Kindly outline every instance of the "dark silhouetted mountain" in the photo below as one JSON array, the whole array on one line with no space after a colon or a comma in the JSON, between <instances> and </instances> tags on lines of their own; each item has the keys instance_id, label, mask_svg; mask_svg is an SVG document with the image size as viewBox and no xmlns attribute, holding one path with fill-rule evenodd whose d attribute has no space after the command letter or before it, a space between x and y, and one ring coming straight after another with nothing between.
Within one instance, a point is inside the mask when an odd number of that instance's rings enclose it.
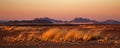
<instances>
[{"instance_id":1,"label":"dark silhouetted mountain","mask_svg":"<svg viewBox=\"0 0 120 48\"><path fill-rule=\"evenodd\" d=\"M0 21L0 24L7 22L8 21Z\"/></svg>"},{"instance_id":2,"label":"dark silhouetted mountain","mask_svg":"<svg viewBox=\"0 0 120 48\"><path fill-rule=\"evenodd\" d=\"M98 21L88 19L82 18L76 18L71 21L69 22L74 23L92 23L96 24L97 22Z\"/></svg>"},{"instance_id":3,"label":"dark silhouetted mountain","mask_svg":"<svg viewBox=\"0 0 120 48\"><path fill-rule=\"evenodd\" d=\"M41 18L37 19L39 18L37 18L33 20L24 20L20 21L14 20L16 21L12 21L6 22L10 24L10 23L13 24L11 23L23 24L36 24L34 23L43 24L50 24L54 23L50 20L45 19Z\"/></svg>"},{"instance_id":4,"label":"dark silhouetted mountain","mask_svg":"<svg viewBox=\"0 0 120 48\"><path fill-rule=\"evenodd\" d=\"M37 18L33 20L46 20L50 21L54 23L57 22L55 23L60 23L64 21L58 20L53 19L46 17L42 18Z\"/></svg>"},{"instance_id":5,"label":"dark silhouetted mountain","mask_svg":"<svg viewBox=\"0 0 120 48\"><path fill-rule=\"evenodd\" d=\"M112 20L107 20L99 23L103 24L120 24L120 21Z\"/></svg>"},{"instance_id":6,"label":"dark silhouetted mountain","mask_svg":"<svg viewBox=\"0 0 120 48\"><path fill-rule=\"evenodd\" d=\"M97 20L92 20L84 18L76 18L70 21L65 21L53 19L46 17L42 18L36 18L32 20L26 20L18 21L18 20L6 22L6 24L10 24L14 23L21 24L35 24L33 23L37 24L35 23L40 24L120 24L120 22L115 20L108 20L101 22L95 21Z\"/></svg>"}]
</instances>

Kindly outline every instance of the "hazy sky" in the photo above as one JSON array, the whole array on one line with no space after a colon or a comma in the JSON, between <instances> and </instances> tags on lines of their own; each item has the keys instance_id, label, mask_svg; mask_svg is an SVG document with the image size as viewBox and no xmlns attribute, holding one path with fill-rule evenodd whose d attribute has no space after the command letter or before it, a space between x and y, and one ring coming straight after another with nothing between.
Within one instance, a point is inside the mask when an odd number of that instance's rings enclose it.
<instances>
[{"instance_id":1,"label":"hazy sky","mask_svg":"<svg viewBox=\"0 0 120 48\"><path fill-rule=\"evenodd\" d=\"M88 18L91 19L101 21L109 19L119 20L120 22L120 0L0 0L0 20L25 20L37 18L42 17L49 17L55 19L67 20L71 20L76 17Z\"/></svg>"}]
</instances>

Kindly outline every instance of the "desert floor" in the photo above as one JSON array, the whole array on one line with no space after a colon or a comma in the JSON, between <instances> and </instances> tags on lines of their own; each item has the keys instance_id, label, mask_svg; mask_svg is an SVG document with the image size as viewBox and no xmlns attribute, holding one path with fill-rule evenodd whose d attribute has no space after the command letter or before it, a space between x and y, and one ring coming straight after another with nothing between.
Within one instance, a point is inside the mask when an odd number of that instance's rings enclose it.
<instances>
[{"instance_id":1,"label":"desert floor","mask_svg":"<svg viewBox=\"0 0 120 48\"><path fill-rule=\"evenodd\" d=\"M102 25L34 25L36 26L32 25L33 26L29 25L27 26L21 25L1 25L0 28L0 48L120 48L120 25L100 24Z\"/></svg>"}]
</instances>

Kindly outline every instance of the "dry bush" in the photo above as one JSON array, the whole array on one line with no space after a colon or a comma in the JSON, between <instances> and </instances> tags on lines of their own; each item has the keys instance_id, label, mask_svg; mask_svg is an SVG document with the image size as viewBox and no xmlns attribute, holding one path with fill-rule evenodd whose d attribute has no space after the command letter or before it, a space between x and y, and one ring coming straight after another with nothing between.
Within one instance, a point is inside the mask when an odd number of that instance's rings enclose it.
<instances>
[{"instance_id":1,"label":"dry bush","mask_svg":"<svg viewBox=\"0 0 120 48\"><path fill-rule=\"evenodd\" d=\"M39 32L35 31L31 32L22 32L17 36L10 36L4 37L4 40L13 42L16 41L31 41L37 39L39 39Z\"/></svg>"},{"instance_id":2,"label":"dry bush","mask_svg":"<svg viewBox=\"0 0 120 48\"><path fill-rule=\"evenodd\" d=\"M64 37L64 40L69 40L70 41L75 40L79 40L82 36L82 32L80 32L80 31L76 29L72 29L68 31Z\"/></svg>"},{"instance_id":3,"label":"dry bush","mask_svg":"<svg viewBox=\"0 0 120 48\"><path fill-rule=\"evenodd\" d=\"M3 41L4 40L8 42L15 42L16 40L16 38L14 37L4 37Z\"/></svg>"},{"instance_id":4,"label":"dry bush","mask_svg":"<svg viewBox=\"0 0 120 48\"><path fill-rule=\"evenodd\" d=\"M1 29L4 30L10 31L15 27L9 26L0 26Z\"/></svg>"},{"instance_id":5,"label":"dry bush","mask_svg":"<svg viewBox=\"0 0 120 48\"><path fill-rule=\"evenodd\" d=\"M37 39L42 41L46 41L59 42L70 42L68 41L72 42L71 41L73 42L83 40L83 41L87 41L95 39L98 39L101 35L101 33L103 29L91 29L86 31L82 30L81 30L78 28L72 28L70 29L62 27L63 28L59 28L55 27L57 28L51 28L44 32L43 31L41 35L40 31L41 32L40 30L33 31L29 30L31 31L25 31L20 33L18 36L14 37L14 42L15 40L18 41L31 41ZM19 29L17 28L19 30L23 29L21 30L23 30L27 28L28 27L24 28L25 27L21 28L21 26ZM7 40L11 39L12 38L8 38Z\"/></svg>"},{"instance_id":6,"label":"dry bush","mask_svg":"<svg viewBox=\"0 0 120 48\"><path fill-rule=\"evenodd\" d=\"M50 40L54 37L56 33L60 31L60 29L59 29L54 28L50 29L42 34L41 36L41 40L45 40L44 41Z\"/></svg>"},{"instance_id":7,"label":"dry bush","mask_svg":"<svg viewBox=\"0 0 120 48\"><path fill-rule=\"evenodd\" d=\"M42 34L41 39L41 40L46 41L62 41L60 40L65 41L79 41L81 39L85 41L86 41L99 38L101 34L101 30L93 30L95 29L89 30L85 32L81 30L75 29L77 28L68 30L66 29L52 28Z\"/></svg>"}]
</instances>

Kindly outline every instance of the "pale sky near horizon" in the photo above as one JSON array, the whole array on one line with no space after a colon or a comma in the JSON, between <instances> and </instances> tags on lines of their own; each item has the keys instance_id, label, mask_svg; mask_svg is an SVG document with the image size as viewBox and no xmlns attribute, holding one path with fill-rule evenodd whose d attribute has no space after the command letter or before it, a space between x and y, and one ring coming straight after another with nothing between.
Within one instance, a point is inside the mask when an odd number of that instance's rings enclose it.
<instances>
[{"instance_id":1,"label":"pale sky near horizon","mask_svg":"<svg viewBox=\"0 0 120 48\"><path fill-rule=\"evenodd\" d=\"M55 19L67 20L71 20L76 17L88 18L93 20L102 21L110 19L117 20L119 20L120 22L120 0L0 0L0 20L28 20L36 18L45 17L49 17Z\"/></svg>"}]
</instances>

